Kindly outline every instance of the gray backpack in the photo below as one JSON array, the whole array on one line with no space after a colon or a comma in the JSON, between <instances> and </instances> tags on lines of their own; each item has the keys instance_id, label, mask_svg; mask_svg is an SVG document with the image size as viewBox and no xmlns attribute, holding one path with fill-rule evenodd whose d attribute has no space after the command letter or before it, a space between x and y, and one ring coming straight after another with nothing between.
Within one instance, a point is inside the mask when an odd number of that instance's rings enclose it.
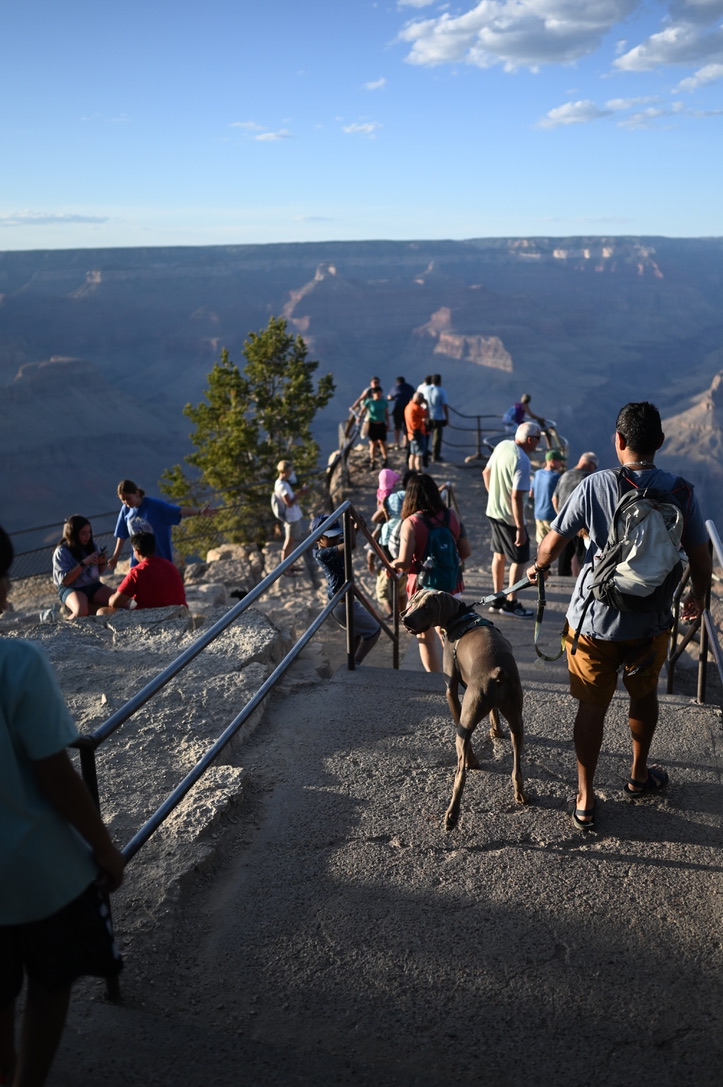
<instances>
[{"instance_id":1,"label":"gray backpack","mask_svg":"<svg viewBox=\"0 0 723 1087\"><path fill-rule=\"evenodd\" d=\"M271 508L275 519L281 522L286 522L286 510L287 508L282 498L274 491L271 496Z\"/></svg>"},{"instance_id":2,"label":"gray backpack","mask_svg":"<svg viewBox=\"0 0 723 1087\"><path fill-rule=\"evenodd\" d=\"M685 521L684 513L691 495L691 486L682 477L678 477L671 492L639 485L625 469L616 470L618 497L606 543L593 568L590 590L577 625L579 632L590 604L594 599L620 612L658 613L670 611L674 594L682 574L681 540Z\"/></svg>"}]
</instances>

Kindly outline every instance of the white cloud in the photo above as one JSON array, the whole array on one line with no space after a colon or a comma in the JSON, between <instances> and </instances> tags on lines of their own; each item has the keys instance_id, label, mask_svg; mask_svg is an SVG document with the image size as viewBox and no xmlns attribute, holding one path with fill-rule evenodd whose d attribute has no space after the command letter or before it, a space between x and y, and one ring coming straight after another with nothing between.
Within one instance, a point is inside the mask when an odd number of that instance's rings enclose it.
<instances>
[{"instance_id":1,"label":"white cloud","mask_svg":"<svg viewBox=\"0 0 723 1087\"><path fill-rule=\"evenodd\" d=\"M674 90L679 91L693 92L702 87L723 79L723 63L712 63L701 68L691 76L683 79Z\"/></svg>"},{"instance_id":2,"label":"white cloud","mask_svg":"<svg viewBox=\"0 0 723 1087\"><path fill-rule=\"evenodd\" d=\"M51 213L28 210L24 210L16 213L0 214L0 227L32 226L37 225L96 224L108 222L108 217L100 216L91 216L68 213Z\"/></svg>"},{"instance_id":3,"label":"white cloud","mask_svg":"<svg viewBox=\"0 0 723 1087\"><path fill-rule=\"evenodd\" d=\"M645 96L643 97L622 98L610 99L605 103L605 107L610 110L617 111L621 111L631 109L637 106L652 102L658 101L658 96Z\"/></svg>"},{"instance_id":4,"label":"white cloud","mask_svg":"<svg viewBox=\"0 0 723 1087\"><path fill-rule=\"evenodd\" d=\"M275 132L268 131L254 136L255 140L264 142L268 142L291 138L291 134L287 129L282 129Z\"/></svg>"},{"instance_id":5,"label":"white cloud","mask_svg":"<svg viewBox=\"0 0 723 1087\"><path fill-rule=\"evenodd\" d=\"M556 107L549 111L538 123L538 127L545 128L553 128L565 125L587 123L613 114L613 109L602 109L590 100L581 100Z\"/></svg>"},{"instance_id":6,"label":"white cloud","mask_svg":"<svg viewBox=\"0 0 723 1087\"><path fill-rule=\"evenodd\" d=\"M535 68L543 64L570 63L594 51L599 46L603 36L640 6L640 0L483 0L461 15L453 16L446 12L439 16L410 22L399 34L400 40L412 44L407 59L410 63L429 66L461 62L485 68L502 62L509 71L521 67Z\"/></svg>"},{"instance_id":7,"label":"white cloud","mask_svg":"<svg viewBox=\"0 0 723 1087\"><path fill-rule=\"evenodd\" d=\"M234 127L252 131L261 131L264 127L252 121L237 122L239 121L230 123L229 127Z\"/></svg>"},{"instance_id":8,"label":"white cloud","mask_svg":"<svg viewBox=\"0 0 723 1087\"><path fill-rule=\"evenodd\" d=\"M408 7L421 8L429 6L435 1L433 0L397 0L398 6L401 8L406 6Z\"/></svg>"},{"instance_id":9,"label":"white cloud","mask_svg":"<svg viewBox=\"0 0 723 1087\"><path fill-rule=\"evenodd\" d=\"M381 123L375 122L356 122L342 127L343 132L350 134L359 134L374 137L377 131L383 127Z\"/></svg>"},{"instance_id":10,"label":"white cloud","mask_svg":"<svg viewBox=\"0 0 723 1087\"><path fill-rule=\"evenodd\" d=\"M685 17L674 19L660 31L614 60L614 68L626 71L649 71L665 65L698 64L706 60L712 63L723 61L723 27L711 25L723 11L721 0L712 0L708 3L697 2L695 13L690 12L693 5L690 0L685 6ZM690 14L698 14L699 18L691 18Z\"/></svg>"},{"instance_id":11,"label":"white cloud","mask_svg":"<svg viewBox=\"0 0 723 1087\"><path fill-rule=\"evenodd\" d=\"M368 82L363 84L363 88L370 91L374 91L385 87L387 82L385 77L380 77L379 79L374 81Z\"/></svg>"}]
</instances>

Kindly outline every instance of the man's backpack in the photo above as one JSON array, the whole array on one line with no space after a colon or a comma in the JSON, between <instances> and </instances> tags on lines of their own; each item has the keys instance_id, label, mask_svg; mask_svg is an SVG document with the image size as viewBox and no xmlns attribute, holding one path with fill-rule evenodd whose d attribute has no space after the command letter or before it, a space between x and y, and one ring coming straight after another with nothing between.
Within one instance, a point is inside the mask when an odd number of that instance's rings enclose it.
<instances>
[{"instance_id":1,"label":"man's backpack","mask_svg":"<svg viewBox=\"0 0 723 1087\"><path fill-rule=\"evenodd\" d=\"M625 469L616 470L618 498L605 546L594 565L590 590L577 625L581 630L583 619L593 599L621 612L657 613L670 611L674 593L682 574L681 541L684 525L684 511L690 495L690 485L679 476L670 492L639 485Z\"/></svg>"},{"instance_id":2,"label":"man's backpack","mask_svg":"<svg viewBox=\"0 0 723 1087\"><path fill-rule=\"evenodd\" d=\"M282 498L274 491L271 496L271 508L275 519L281 522L286 522L286 506Z\"/></svg>"},{"instance_id":3,"label":"man's backpack","mask_svg":"<svg viewBox=\"0 0 723 1087\"><path fill-rule=\"evenodd\" d=\"M449 527L450 517L450 509L445 509L442 523L431 520L424 515L420 515L427 529L427 542L416 582L418 588L433 589L453 593L458 585L460 562L455 539Z\"/></svg>"}]
</instances>

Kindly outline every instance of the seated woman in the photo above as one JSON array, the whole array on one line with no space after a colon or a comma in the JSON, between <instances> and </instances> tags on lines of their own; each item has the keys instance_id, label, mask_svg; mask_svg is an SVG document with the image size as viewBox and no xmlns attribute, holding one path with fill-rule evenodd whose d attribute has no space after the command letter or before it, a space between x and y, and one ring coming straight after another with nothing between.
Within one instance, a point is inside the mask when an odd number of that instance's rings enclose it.
<instances>
[{"instance_id":1,"label":"seated woman","mask_svg":"<svg viewBox=\"0 0 723 1087\"><path fill-rule=\"evenodd\" d=\"M101 583L100 576L108 564L104 548L99 551L94 544L90 522L80 515L72 515L65 523L61 540L53 555L52 566L53 581L57 588L60 599L71 612L71 619L95 614L98 608L108 604L112 590Z\"/></svg>"},{"instance_id":2,"label":"seated woman","mask_svg":"<svg viewBox=\"0 0 723 1087\"><path fill-rule=\"evenodd\" d=\"M407 593L410 598L421 586L418 582L424 563L430 531L443 526L448 529L455 544L458 560L463 560L472 553L463 527L454 510L445 507L436 484L432 477L425 473L412 475L408 482L401 513L402 523L399 557L392 564L408 574ZM442 672L442 633L431 629L416 636L419 643L420 659L425 670L429 672ZM461 570L461 566L458 561L454 577L454 583L444 587L440 585L429 585L457 595L464 591Z\"/></svg>"}]
</instances>

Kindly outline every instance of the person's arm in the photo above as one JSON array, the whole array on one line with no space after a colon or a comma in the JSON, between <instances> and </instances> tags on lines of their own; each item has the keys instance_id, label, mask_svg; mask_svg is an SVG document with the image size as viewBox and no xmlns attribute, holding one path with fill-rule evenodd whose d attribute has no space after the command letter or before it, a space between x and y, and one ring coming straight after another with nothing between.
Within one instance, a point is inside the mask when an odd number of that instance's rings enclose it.
<instances>
[{"instance_id":1,"label":"person's arm","mask_svg":"<svg viewBox=\"0 0 723 1087\"><path fill-rule=\"evenodd\" d=\"M466 536L460 536L457 541L457 547L459 558L463 561L471 555L472 549L468 539Z\"/></svg>"},{"instance_id":2,"label":"person's arm","mask_svg":"<svg viewBox=\"0 0 723 1087\"><path fill-rule=\"evenodd\" d=\"M690 548L687 552L690 568L690 576L691 588L681 603L680 616L686 621L693 621L701 615L705 607L705 601L710 583L712 572L712 561L707 542Z\"/></svg>"},{"instance_id":3,"label":"person's arm","mask_svg":"<svg viewBox=\"0 0 723 1087\"><path fill-rule=\"evenodd\" d=\"M123 549L125 541L125 539L117 536L115 546L113 553L108 561L107 567L109 571L114 571Z\"/></svg>"},{"instance_id":4,"label":"person's arm","mask_svg":"<svg viewBox=\"0 0 723 1087\"><path fill-rule=\"evenodd\" d=\"M119 609L127 609L129 606L133 598L118 591L116 591L109 597L108 606Z\"/></svg>"},{"instance_id":5,"label":"person's arm","mask_svg":"<svg viewBox=\"0 0 723 1087\"><path fill-rule=\"evenodd\" d=\"M539 544L536 558L533 564L527 571L527 577L532 582L536 581L537 573L543 573L546 581L549 573L549 568L562 551L568 542L569 538L561 535L551 528Z\"/></svg>"},{"instance_id":6,"label":"person's arm","mask_svg":"<svg viewBox=\"0 0 723 1087\"><path fill-rule=\"evenodd\" d=\"M85 556L83 560L74 562L74 564L65 575L62 580L62 585L70 588L83 572L85 568L91 565L98 565L99 557L97 551L90 555Z\"/></svg>"},{"instance_id":7,"label":"person's arm","mask_svg":"<svg viewBox=\"0 0 723 1087\"><path fill-rule=\"evenodd\" d=\"M520 547L524 545L528 536L525 520L524 511L524 504L527 494L527 490L511 490L511 504L516 530L515 546Z\"/></svg>"},{"instance_id":8,"label":"person's arm","mask_svg":"<svg viewBox=\"0 0 723 1087\"><path fill-rule=\"evenodd\" d=\"M125 861L121 853L113 844L106 828L84 783L74 769L66 751L62 751L43 759L33 761L33 767L40 789L60 814L72 825L91 847L95 861L107 879L110 891L117 889L122 881Z\"/></svg>"},{"instance_id":9,"label":"person's arm","mask_svg":"<svg viewBox=\"0 0 723 1087\"><path fill-rule=\"evenodd\" d=\"M412 566L415 542L413 526L407 518L403 523L400 536L400 545L398 557L392 561L392 565L399 571L406 572L410 570Z\"/></svg>"},{"instance_id":10,"label":"person's arm","mask_svg":"<svg viewBox=\"0 0 723 1087\"><path fill-rule=\"evenodd\" d=\"M482 475L486 490L489 493L490 489L491 469L488 464L482 471Z\"/></svg>"}]
</instances>

